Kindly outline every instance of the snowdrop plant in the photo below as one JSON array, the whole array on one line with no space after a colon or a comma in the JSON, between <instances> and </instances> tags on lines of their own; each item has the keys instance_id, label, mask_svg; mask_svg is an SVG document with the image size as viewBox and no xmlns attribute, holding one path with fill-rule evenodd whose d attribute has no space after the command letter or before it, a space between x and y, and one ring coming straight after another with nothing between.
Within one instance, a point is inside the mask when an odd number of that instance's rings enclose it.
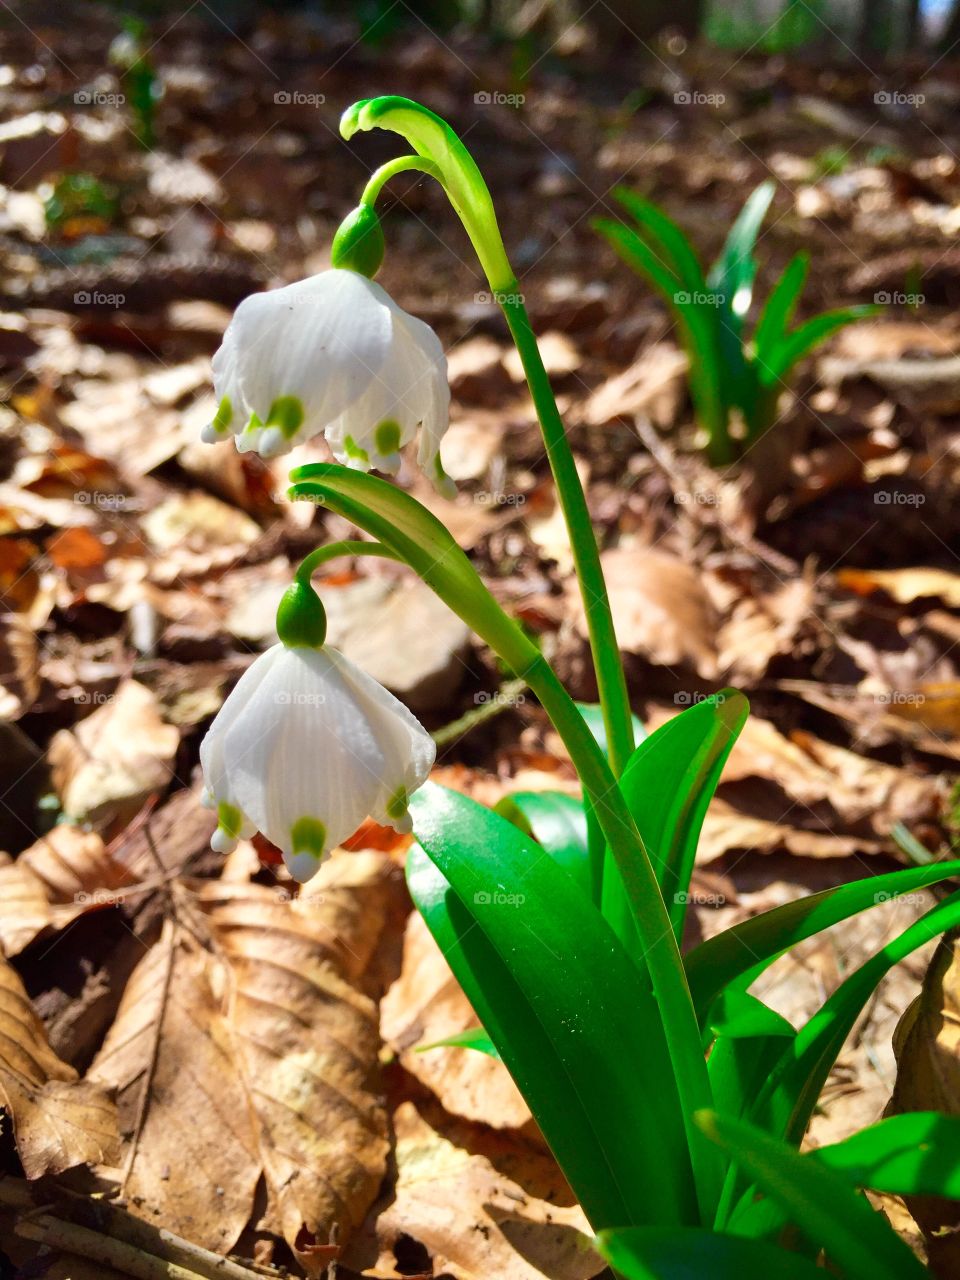
<instances>
[{"instance_id":1,"label":"snowdrop plant","mask_svg":"<svg viewBox=\"0 0 960 1280\"><path fill-rule=\"evenodd\" d=\"M776 422L780 400L799 361L834 332L879 310L871 305L858 305L826 311L791 329L791 322L810 267L807 253L795 254L771 291L749 340L745 331L758 265L754 252L759 230L774 195L775 183L766 180L752 192L732 226L717 261L704 273L694 248L680 227L653 203L623 187L614 192L629 221L600 218L593 223L624 260L659 292L672 312L689 359L689 387L698 422L706 436L705 452L712 466L727 466L741 456Z\"/></svg>"},{"instance_id":2,"label":"snowdrop plant","mask_svg":"<svg viewBox=\"0 0 960 1280\"><path fill-rule=\"evenodd\" d=\"M955 1159L960 1120L931 1113L894 1117L833 1146L801 1154L801 1143L832 1064L884 973L919 946L960 921L960 892L947 896L846 979L805 1027L795 1028L750 990L772 962L797 943L882 901L957 877L960 861L932 863L845 884L754 917L681 954L681 946L700 825L748 706L733 689L703 699L645 738L632 716L587 504L485 183L463 143L443 120L412 101L390 97L357 103L342 117L343 136L378 127L400 134L413 150L378 169L334 241L334 271L293 288L312 300L302 313L270 294L242 305L217 361L218 392L229 402L212 434L223 437L239 412L240 440L270 452L303 434L326 431L338 461L305 465L292 472L291 497L320 504L362 530L368 538L321 547L305 559L278 613L279 646L257 659L222 709L200 750L212 803L218 806L217 848L258 827L279 845L299 880L367 813L415 833L406 871L412 897L469 998L483 1027L449 1041L497 1055L506 1063L596 1231L598 1249L627 1280L753 1275L818 1276L823 1263L848 1280L907 1280L926 1271L862 1193L865 1187L903 1194L960 1195ZM367 447L387 413L406 441L444 396L416 399L407 377L437 375L436 348L415 328L423 363L390 363L396 307L369 283L384 250L375 204L385 181L403 171L420 171L438 181L463 223L517 345L543 432L584 600L600 697L599 712L574 704L544 655L497 603L445 525L406 492L367 469L392 469L394 448ZM531 688L566 745L582 784L582 800L548 792L512 794L493 811L428 781L433 744L407 711L326 644L323 608L310 580L316 567L341 554L388 556L417 573ZM350 435L364 450L342 457L345 428L333 426L349 413ZM428 470L445 423L429 419ZM292 398L303 409L293 429L281 421Z\"/></svg>"}]
</instances>

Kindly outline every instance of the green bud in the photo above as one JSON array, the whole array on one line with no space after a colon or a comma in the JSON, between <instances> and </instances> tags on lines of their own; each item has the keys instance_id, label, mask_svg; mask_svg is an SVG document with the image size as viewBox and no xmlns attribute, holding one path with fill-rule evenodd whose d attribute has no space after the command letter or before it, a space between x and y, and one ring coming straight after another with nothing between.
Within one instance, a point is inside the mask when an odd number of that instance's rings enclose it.
<instances>
[{"instance_id":1,"label":"green bud","mask_svg":"<svg viewBox=\"0 0 960 1280\"><path fill-rule=\"evenodd\" d=\"M372 205L362 203L343 220L334 237L331 256L333 267L353 270L369 278L373 278L381 266L385 251L385 242L379 217Z\"/></svg>"},{"instance_id":2,"label":"green bud","mask_svg":"<svg viewBox=\"0 0 960 1280\"><path fill-rule=\"evenodd\" d=\"M325 643L327 623L325 611L320 598L308 582L294 581L284 594L277 609L276 627L280 641L288 648L298 647L321 648Z\"/></svg>"}]
</instances>

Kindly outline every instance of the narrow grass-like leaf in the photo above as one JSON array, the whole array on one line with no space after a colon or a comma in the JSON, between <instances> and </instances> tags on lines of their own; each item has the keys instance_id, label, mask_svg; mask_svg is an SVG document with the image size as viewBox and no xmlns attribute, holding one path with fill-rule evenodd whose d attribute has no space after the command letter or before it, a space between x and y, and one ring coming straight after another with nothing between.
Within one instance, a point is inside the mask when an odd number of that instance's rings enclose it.
<instances>
[{"instance_id":1,"label":"narrow grass-like leaf","mask_svg":"<svg viewBox=\"0 0 960 1280\"><path fill-rule=\"evenodd\" d=\"M705 1024L712 1001L728 983L749 973L754 978L783 952L805 939L868 908L914 890L960 875L960 859L918 868L910 868L870 877L811 895L751 918L703 943L684 958L688 979L701 1024Z\"/></svg>"},{"instance_id":2,"label":"narrow grass-like leaf","mask_svg":"<svg viewBox=\"0 0 960 1280\"><path fill-rule=\"evenodd\" d=\"M789 262L767 299L754 332L753 343L756 358L762 365L768 362L770 351L781 343L792 320L800 294L804 286L809 266L809 255L805 252L798 252Z\"/></svg>"},{"instance_id":3,"label":"narrow grass-like leaf","mask_svg":"<svg viewBox=\"0 0 960 1280\"><path fill-rule=\"evenodd\" d=\"M444 1047L456 1047L469 1049L483 1053L500 1061L500 1055L496 1047L483 1027L470 1028L424 1045L417 1046L416 1051L421 1053L434 1049Z\"/></svg>"},{"instance_id":4,"label":"narrow grass-like leaf","mask_svg":"<svg viewBox=\"0 0 960 1280\"><path fill-rule=\"evenodd\" d=\"M698 1210L682 1114L657 1002L604 919L548 854L506 820L461 795L429 783L410 799L417 840L457 896L446 904L457 948L435 933L471 1001L480 990L476 1013L528 1101L595 1228L623 1224L697 1222ZM491 949L500 960L489 968Z\"/></svg>"},{"instance_id":5,"label":"narrow grass-like leaf","mask_svg":"<svg viewBox=\"0 0 960 1280\"><path fill-rule=\"evenodd\" d=\"M758 362L757 375L760 384L769 386L783 380L795 364L815 347L836 331L856 321L877 314L877 307L871 304L834 309L814 317L788 334L775 347L769 348L762 364Z\"/></svg>"},{"instance_id":6,"label":"narrow grass-like leaf","mask_svg":"<svg viewBox=\"0 0 960 1280\"><path fill-rule=\"evenodd\" d=\"M922 1195L960 1199L960 1117L927 1111L892 1116L854 1134L845 1141L821 1147L811 1154L815 1160L848 1179L857 1186L903 1196Z\"/></svg>"},{"instance_id":7,"label":"narrow grass-like leaf","mask_svg":"<svg viewBox=\"0 0 960 1280\"><path fill-rule=\"evenodd\" d=\"M728 411L723 394L724 377L719 354L717 316L698 306L682 306L677 303L676 296L681 291L679 277L668 269L636 233L625 225L609 219L599 219L593 224L627 263L645 277L661 294L677 320L688 357L690 390L700 423L708 435L711 461L716 465L724 465L732 460L733 453L728 434Z\"/></svg>"},{"instance_id":8,"label":"narrow grass-like leaf","mask_svg":"<svg viewBox=\"0 0 960 1280\"><path fill-rule=\"evenodd\" d=\"M597 1241L598 1250L617 1272L627 1280L755 1280L763 1275L781 1280L824 1280L825 1273L805 1259L768 1243L694 1228L671 1229L656 1227L641 1227L600 1232Z\"/></svg>"},{"instance_id":9,"label":"narrow grass-like leaf","mask_svg":"<svg viewBox=\"0 0 960 1280\"><path fill-rule=\"evenodd\" d=\"M773 197L776 185L771 179L762 183L751 193L733 224L718 258L709 271L707 278L708 287L724 294L734 315L740 320L749 308L756 265L753 255L759 230Z\"/></svg>"},{"instance_id":10,"label":"narrow grass-like leaf","mask_svg":"<svg viewBox=\"0 0 960 1280\"><path fill-rule=\"evenodd\" d=\"M749 705L743 694L729 688L702 700L665 723L636 748L621 777L621 788L655 868L676 936L682 933L697 845L706 811L715 790L726 759L748 715Z\"/></svg>"},{"instance_id":11,"label":"narrow grass-like leaf","mask_svg":"<svg viewBox=\"0 0 960 1280\"><path fill-rule=\"evenodd\" d=\"M699 1112L696 1119L706 1134L724 1148L765 1195L774 1200L815 1246L821 1247L847 1280L919 1280L928 1274L899 1236L841 1176L793 1150L752 1125L710 1112Z\"/></svg>"},{"instance_id":12,"label":"narrow grass-like leaf","mask_svg":"<svg viewBox=\"0 0 960 1280\"><path fill-rule=\"evenodd\" d=\"M750 1114L769 1131L797 1146L801 1141L830 1070L858 1017L880 981L890 969L919 947L960 923L960 892L956 892L929 911L847 978L801 1030L770 1078Z\"/></svg>"},{"instance_id":13,"label":"narrow grass-like leaf","mask_svg":"<svg viewBox=\"0 0 960 1280\"><path fill-rule=\"evenodd\" d=\"M650 239L654 240L653 249L658 249L665 263L675 274L689 293L706 293L706 281L692 245L680 227L654 204L626 188L620 187L613 192L616 197Z\"/></svg>"}]
</instances>

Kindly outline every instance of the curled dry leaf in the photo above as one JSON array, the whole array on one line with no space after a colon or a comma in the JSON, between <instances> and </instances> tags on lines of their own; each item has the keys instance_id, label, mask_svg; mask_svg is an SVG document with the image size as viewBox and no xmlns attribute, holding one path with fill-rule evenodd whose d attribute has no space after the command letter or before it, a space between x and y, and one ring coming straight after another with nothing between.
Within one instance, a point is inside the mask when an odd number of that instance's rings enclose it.
<instances>
[{"instance_id":1,"label":"curled dry leaf","mask_svg":"<svg viewBox=\"0 0 960 1280\"><path fill-rule=\"evenodd\" d=\"M98 835L61 824L18 856L16 861L0 867L0 948L7 957L15 956L47 928L61 929L85 911L111 903L111 892L130 880L126 869L112 859Z\"/></svg>"},{"instance_id":2,"label":"curled dry leaf","mask_svg":"<svg viewBox=\"0 0 960 1280\"><path fill-rule=\"evenodd\" d=\"M162 721L153 692L135 681L126 679L111 698L71 730L60 730L51 741L48 755L53 781L65 811L74 817L105 825L117 818L130 817L150 793L164 788L172 775L172 765L179 742L178 730Z\"/></svg>"},{"instance_id":3,"label":"curled dry leaf","mask_svg":"<svg viewBox=\"0 0 960 1280\"><path fill-rule=\"evenodd\" d=\"M431 1043L478 1025L478 1019L421 916L415 912L410 916L406 930L401 974L385 996L381 1008L381 1031L384 1041L400 1055L402 1066L435 1093L447 1112L499 1128L521 1128L531 1121L531 1113L503 1064L486 1054L459 1048L437 1048L421 1054L416 1047Z\"/></svg>"},{"instance_id":4,"label":"curled dry leaf","mask_svg":"<svg viewBox=\"0 0 960 1280\"><path fill-rule=\"evenodd\" d=\"M75 1070L56 1056L50 1047L42 1024L35 1012L20 979L6 959L0 960L0 1100L10 1114L18 1155L28 1178L36 1178L78 1165L108 1162L115 1157L118 1139L116 1105L97 1083L78 1080Z\"/></svg>"},{"instance_id":5,"label":"curled dry leaf","mask_svg":"<svg viewBox=\"0 0 960 1280\"><path fill-rule=\"evenodd\" d=\"M345 1256L344 1264L378 1280L398 1280L422 1261L427 1274L463 1280L587 1280L604 1269L603 1261L589 1247L590 1228L579 1206L560 1207L528 1191L522 1169L511 1170L515 1177L506 1176L488 1157L454 1145L433 1128L408 1101L395 1112L397 1178L394 1199L361 1234ZM545 1157L533 1155L530 1160L536 1165Z\"/></svg>"},{"instance_id":6,"label":"curled dry leaf","mask_svg":"<svg viewBox=\"0 0 960 1280\"><path fill-rule=\"evenodd\" d=\"M92 1082L117 1089L122 1129L126 1139L122 1192L145 1218L206 1247L226 1252L233 1246L250 1217L261 1167L256 1142L247 1114L246 1095L228 1031L221 1013L226 976L223 964L182 931L168 924L159 942L145 956L129 979L114 1023L87 1075Z\"/></svg>"},{"instance_id":7,"label":"curled dry leaf","mask_svg":"<svg viewBox=\"0 0 960 1280\"><path fill-rule=\"evenodd\" d=\"M887 1114L932 1110L960 1116L960 956L956 931L941 940L928 969L921 992L902 1017L894 1041L898 1070L896 1084ZM932 1269L938 1276L955 1276L960 1268L960 1206L956 1201L927 1197L911 1197L906 1203L924 1234Z\"/></svg>"}]
</instances>

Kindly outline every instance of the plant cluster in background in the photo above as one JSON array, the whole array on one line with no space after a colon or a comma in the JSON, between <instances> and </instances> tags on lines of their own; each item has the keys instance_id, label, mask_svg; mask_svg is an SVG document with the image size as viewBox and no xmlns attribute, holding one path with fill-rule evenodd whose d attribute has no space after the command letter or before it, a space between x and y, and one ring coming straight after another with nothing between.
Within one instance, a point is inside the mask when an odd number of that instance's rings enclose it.
<instances>
[{"instance_id":1,"label":"plant cluster in background","mask_svg":"<svg viewBox=\"0 0 960 1280\"><path fill-rule=\"evenodd\" d=\"M774 194L774 183L767 181L751 194L733 225L717 261L704 273L693 246L678 225L653 203L624 188L615 193L631 220L630 224L600 218L595 225L628 263L648 280L672 309L689 361L689 387L698 422L706 437L705 452L712 466L726 466L741 456L777 421L779 399L800 360L836 330L874 313L874 307L859 305L828 311L790 328L809 268L809 256L800 252L792 258L772 290L748 339L746 328L758 266L755 250L759 230Z\"/></svg>"}]
</instances>

